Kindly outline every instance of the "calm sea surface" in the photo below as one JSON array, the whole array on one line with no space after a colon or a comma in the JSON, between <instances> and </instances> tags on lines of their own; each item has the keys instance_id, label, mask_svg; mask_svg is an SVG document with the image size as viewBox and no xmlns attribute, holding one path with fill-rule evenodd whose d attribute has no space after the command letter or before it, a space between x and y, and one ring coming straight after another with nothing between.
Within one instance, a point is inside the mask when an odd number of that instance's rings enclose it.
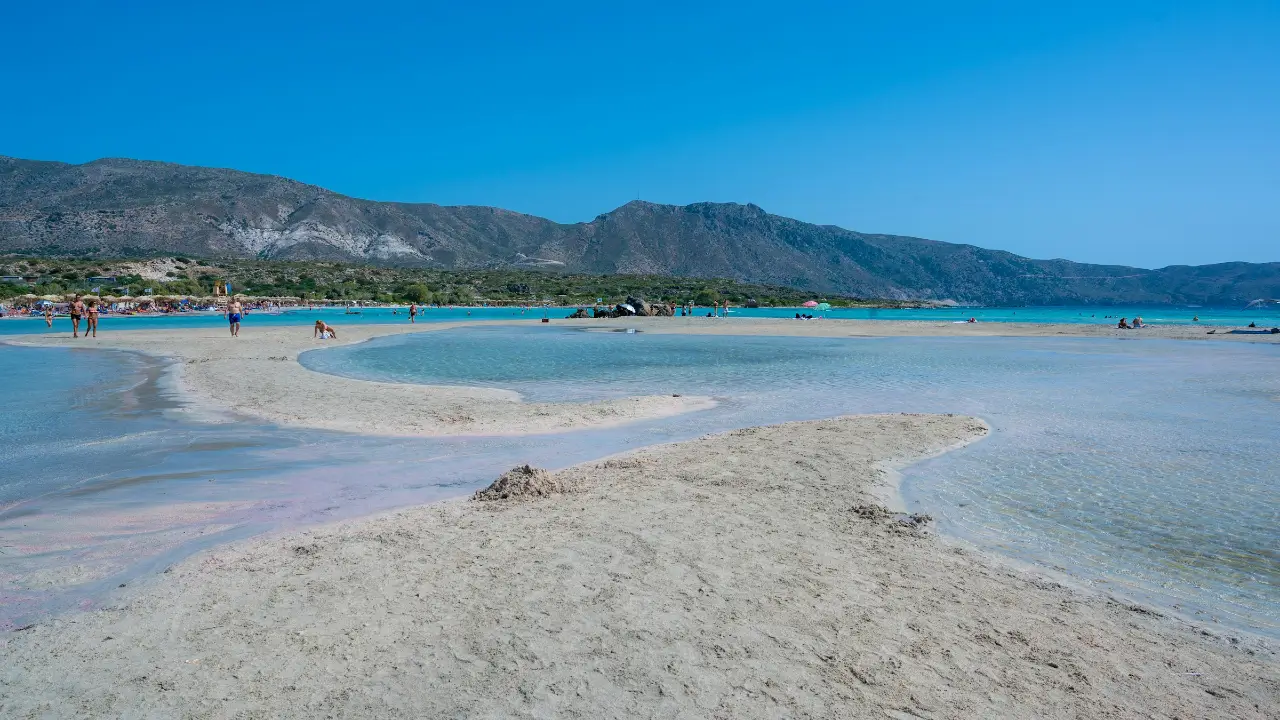
<instances>
[{"instance_id":1,"label":"calm sea surface","mask_svg":"<svg viewBox=\"0 0 1280 720\"><path fill-rule=\"evenodd\" d=\"M1165 306L966 308L952 308L900 310L860 309L833 309L826 316L833 319L858 319L960 321L973 317L983 322L1037 322L1101 324L1114 326L1118 318L1140 316L1150 324L1197 324L1225 326L1246 326L1252 322L1261 327L1280 326L1280 303L1258 309ZM346 315L342 309L294 309L279 313L251 312L245 319L245 326L309 325L319 318L339 326L344 323L407 323L405 311L395 312L390 308L373 308L356 315ZM104 316L101 321L103 331L114 329L163 329L193 327L224 327L227 321L218 313L185 313L176 315L134 316ZM419 317L419 322L530 319L542 318L544 311L552 318L565 317L572 309L563 308L522 310L518 308L426 308ZM0 335L48 332L43 319L21 318L0 318ZM732 308L734 317L792 317L803 308ZM71 332L70 319L63 317L55 320L55 331ZM698 308L695 314L704 315L710 308Z\"/></svg>"},{"instance_id":2,"label":"calm sea surface","mask_svg":"<svg viewBox=\"0 0 1280 720\"><path fill-rule=\"evenodd\" d=\"M282 429L226 416L216 423L192 419L182 398L166 391L165 368L124 353L0 347L0 402L6 410L0 445L0 624L18 624L52 608L94 605L111 588L213 543L260 531L464 494L517 462L561 467L630 448L756 424L882 410L979 414L995 428L990 439L914 467L905 475L904 494L911 507L934 514L944 531L1028 562L1066 571L1087 583L1219 622L1280 637L1280 562L1274 538L1280 512L1280 346L1115 339L955 338L822 339L688 336L593 332L533 325L458 329L304 353L299 361L317 371L396 382L480 385L515 389L531 400L563 401L655 393L711 394L721 401L714 410L617 429L513 438L402 439Z\"/></svg>"}]
</instances>

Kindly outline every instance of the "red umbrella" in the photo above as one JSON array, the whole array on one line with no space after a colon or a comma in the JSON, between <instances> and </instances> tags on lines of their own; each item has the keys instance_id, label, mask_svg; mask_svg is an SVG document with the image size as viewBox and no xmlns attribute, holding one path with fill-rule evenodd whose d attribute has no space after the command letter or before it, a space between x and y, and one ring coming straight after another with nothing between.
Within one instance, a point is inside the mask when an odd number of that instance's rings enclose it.
<instances>
[{"instance_id":1,"label":"red umbrella","mask_svg":"<svg viewBox=\"0 0 1280 720\"><path fill-rule=\"evenodd\" d=\"M803 307L812 308L817 306L819 304L815 301L811 300L803 303Z\"/></svg>"}]
</instances>

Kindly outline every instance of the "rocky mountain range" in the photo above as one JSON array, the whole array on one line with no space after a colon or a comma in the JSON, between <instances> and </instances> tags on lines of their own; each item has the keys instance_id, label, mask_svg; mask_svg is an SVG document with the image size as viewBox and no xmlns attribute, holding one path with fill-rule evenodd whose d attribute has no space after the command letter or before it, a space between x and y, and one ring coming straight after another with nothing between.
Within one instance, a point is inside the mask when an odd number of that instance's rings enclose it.
<instances>
[{"instance_id":1,"label":"rocky mountain range","mask_svg":"<svg viewBox=\"0 0 1280 720\"><path fill-rule=\"evenodd\" d=\"M1242 304L1261 297L1280 297L1280 263L1230 263L1150 269L1031 259L1000 251L910 237L863 233L771 215L753 204L711 203L675 206L635 201L583 223L565 224L496 208L362 200L280 177L148 161L104 159L78 165L0 157L0 253L118 257L176 254L215 258L328 259L450 268L526 267L596 273L636 273L729 278L871 297L950 300L989 304L1152 303Z\"/></svg>"}]
</instances>

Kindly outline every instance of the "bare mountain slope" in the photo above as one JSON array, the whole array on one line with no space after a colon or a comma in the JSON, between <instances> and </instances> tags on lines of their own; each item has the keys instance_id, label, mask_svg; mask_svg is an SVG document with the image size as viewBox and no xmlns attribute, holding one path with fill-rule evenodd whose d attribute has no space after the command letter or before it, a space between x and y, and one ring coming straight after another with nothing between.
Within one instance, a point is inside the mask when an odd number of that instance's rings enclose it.
<instances>
[{"instance_id":1,"label":"bare mountain slope","mask_svg":"<svg viewBox=\"0 0 1280 720\"><path fill-rule=\"evenodd\" d=\"M121 159L104 159L80 165L0 157L0 252L118 256L172 254L299 259L336 259L445 267L529 266L603 273L649 273L731 278L880 297L949 299L988 303L1177 302L1237 304L1259 297L1280 297L1280 263L1256 264L1239 263L1154 270L1030 259L1000 251L900 236L865 234L771 215L753 205L702 203L681 207L635 201L586 223L564 224L495 208L378 202L356 199L287 179L236 171Z\"/></svg>"}]
</instances>

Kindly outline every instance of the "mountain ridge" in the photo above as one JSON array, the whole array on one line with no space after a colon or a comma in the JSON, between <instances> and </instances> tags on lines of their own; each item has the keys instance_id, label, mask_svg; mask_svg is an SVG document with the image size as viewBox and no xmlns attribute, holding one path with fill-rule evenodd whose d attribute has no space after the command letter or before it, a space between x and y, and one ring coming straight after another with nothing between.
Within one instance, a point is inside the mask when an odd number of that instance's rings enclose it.
<instances>
[{"instance_id":1,"label":"mountain ridge","mask_svg":"<svg viewBox=\"0 0 1280 720\"><path fill-rule=\"evenodd\" d=\"M1261 297L1280 297L1280 263L1224 263L1151 269L1025 258L1009 252L907 236L861 232L774 215L753 204L703 202L681 206L632 201L588 221L568 224L489 206L388 202L356 198L280 176L123 158L106 158L78 164L0 157L0 252L124 257L169 254L215 257L362 261L382 264L450 268L518 267L593 273L656 274L727 278L876 297L1003 304L1160 303L1237 304Z\"/></svg>"}]
</instances>

